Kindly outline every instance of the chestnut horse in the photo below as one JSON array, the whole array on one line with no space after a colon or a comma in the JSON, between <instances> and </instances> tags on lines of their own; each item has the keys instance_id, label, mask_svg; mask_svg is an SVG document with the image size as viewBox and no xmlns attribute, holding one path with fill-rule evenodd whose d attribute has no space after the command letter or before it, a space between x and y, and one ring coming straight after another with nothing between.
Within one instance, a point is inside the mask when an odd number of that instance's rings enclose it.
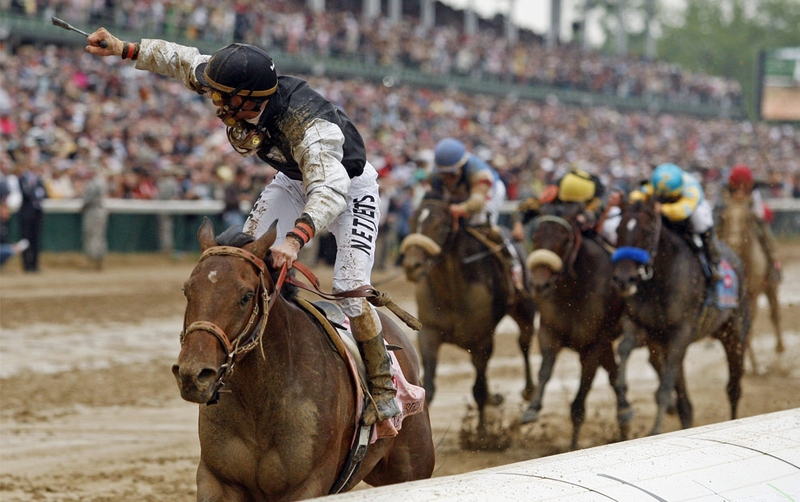
<instances>
[{"instance_id":1,"label":"chestnut horse","mask_svg":"<svg viewBox=\"0 0 800 502\"><path fill-rule=\"evenodd\" d=\"M523 424L538 421L545 387L551 377L557 355L562 348L569 348L579 353L581 365L580 385L571 407L573 429L571 449L577 449L580 428L585 418L585 401L599 366L606 369L617 399L617 416L621 439L627 439L633 411L626 397L626 383L623 378L619 378L613 343L622 333L623 298L612 282L613 275L611 255L595 233L590 231L582 232L578 218L581 214L581 207L576 204L545 204L540 208L532 238L534 249L526 261L531 273L534 298L540 313L539 344L542 356L537 391L520 420Z\"/></svg>"},{"instance_id":2,"label":"chestnut horse","mask_svg":"<svg viewBox=\"0 0 800 502\"><path fill-rule=\"evenodd\" d=\"M717 221L716 228L717 236L731 248L742 259L745 276L743 281L749 298L751 311L754 318L758 310L757 301L761 294L765 295L769 305L770 317L777 339L775 350L779 353L785 351L782 335L780 309L778 298L779 281L771 279L772 264L768 263L767 256L758 241L754 228L757 223L753 221L756 217L751 210L752 198L741 199L732 196L726 203L724 208L716 213ZM758 373L758 368L752 350L748 350L754 373Z\"/></svg>"},{"instance_id":3,"label":"chestnut horse","mask_svg":"<svg viewBox=\"0 0 800 502\"><path fill-rule=\"evenodd\" d=\"M523 357L525 376L524 397L528 400L534 389L528 354L534 328L535 305L529 294L514 293L510 273L496 256L501 250L492 248L469 231L465 221L452 216L446 201L432 197L423 199L411 218L411 233L401 244L404 271L408 280L417 284L416 293L419 320L423 324L418 336L424 371L424 385L427 401L431 402L435 394L435 379L440 345L447 343L452 344L469 352L476 376L472 391L478 410L478 432L482 431L485 425L485 407L490 401L486 372L494 346L494 332L497 325L506 314L512 317L519 327L519 344ZM524 258L524 250L518 245L517 255ZM494 396L493 404L503 400L501 396Z\"/></svg>"},{"instance_id":4,"label":"chestnut horse","mask_svg":"<svg viewBox=\"0 0 800 502\"><path fill-rule=\"evenodd\" d=\"M275 239L275 225L257 240L244 233L227 232L215 239L212 223L206 218L198 232L202 257L183 287L187 301L181 351L173 370L183 399L199 404L199 432L201 456L197 472L198 501L252 501L305 499L350 489L362 480L375 486L429 478L434 467L434 450L427 408L405 417L398 435L371 443L353 475L342 477L354 444L357 433L365 434L360 424L358 382L354 383L346 357L336 350L322 323L292 300L277 292L275 279L262 260ZM380 312L386 342L400 348L395 353L408 383L417 385L420 368L415 346L397 325ZM356 461L365 448L358 449Z\"/></svg>"},{"instance_id":5,"label":"chestnut horse","mask_svg":"<svg viewBox=\"0 0 800 502\"><path fill-rule=\"evenodd\" d=\"M688 394L683 365L685 355L690 343L710 335L722 343L727 357L729 376L727 387L731 419L736 419L738 402L740 398L744 351L751 324L750 310L745 290L740 286L737 292L737 306L722 308L710 296L705 272L697 251L690 246L683 234L666 222L657 210L655 201L651 200L621 203L621 220L617 229L618 248L612 257L614 264L614 279L625 299L627 314L634 323L645 332L647 345L650 350L650 361L661 379L656 393L657 415L650 434L658 434L662 431L664 415L672 403L673 391L676 395L676 405L682 428L692 427L693 411ZM742 261L725 245L720 242L719 247L723 257L731 266L739 278L743 277Z\"/></svg>"}]
</instances>

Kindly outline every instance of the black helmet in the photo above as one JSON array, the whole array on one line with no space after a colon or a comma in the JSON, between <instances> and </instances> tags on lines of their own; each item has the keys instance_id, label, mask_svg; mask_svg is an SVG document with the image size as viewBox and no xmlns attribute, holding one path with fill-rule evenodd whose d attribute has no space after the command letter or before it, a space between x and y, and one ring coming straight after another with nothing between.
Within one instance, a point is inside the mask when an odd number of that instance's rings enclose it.
<instances>
[{"instance_id":1,"label":"black helmet","mask_svg":"<svg viewBox=\"0 0 800 502\"><path fill-rule=\"evenodd\" d=\"M266 98L274 93L277 89L277 76L274 63L267 53L258 47L249 44L233 43L214 53L208 62L199 64L195 70L195 76L201 85L213 91L217 91L229 95L239 95L244 97L261 98Z\"/></svg>"}]
</instances>

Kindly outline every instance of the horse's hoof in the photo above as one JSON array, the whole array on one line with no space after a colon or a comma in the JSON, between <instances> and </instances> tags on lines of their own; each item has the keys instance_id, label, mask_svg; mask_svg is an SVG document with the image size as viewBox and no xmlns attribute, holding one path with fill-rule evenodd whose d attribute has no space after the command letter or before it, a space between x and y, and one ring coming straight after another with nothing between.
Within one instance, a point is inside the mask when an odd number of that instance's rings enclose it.
<instances>
[{"instance_id":1,"label":"horse's hoof","mask_svg":"<svg viewBox=\"0 0 800 502\"><path fill-rule=\"evenodd\" d=\"M488 404L496 407L502 405L504 402L504 396L500 394L495 394L490 397L489 402Z\"/></svg>"},{"instance_id":2,"label":"horse's hoof","mask_svg":"<svg viewBox=\"0 0 800 502\"><path fill-rule=\"evenodd\" d=\"M538 411L528 408L523 414L520 419L520 423L523 424L533 423L538 421Z\"/></svg>"},{"instance_id":3,"label":"horse's hoof","mask_svg":"<svg viewBox=\"0 0 800 502\"><path fill-rule=\"evenodd\" d=\"M618 419L618 423L623 424L629 424L632 420L635 414L632 407L628 407L618 410L617 419Z\"/></svg>"}]
</instances>

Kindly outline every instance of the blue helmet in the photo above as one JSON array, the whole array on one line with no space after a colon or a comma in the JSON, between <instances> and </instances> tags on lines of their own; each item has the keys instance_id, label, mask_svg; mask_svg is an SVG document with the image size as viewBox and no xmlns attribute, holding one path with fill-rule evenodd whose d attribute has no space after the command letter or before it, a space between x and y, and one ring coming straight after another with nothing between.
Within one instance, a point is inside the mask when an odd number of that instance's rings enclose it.
<instances>
[{"instance_id":1,"label":"blue helmet","mask_svg":"<svg viewBox=\"0 0 800 502\"><path fill-rule=\"evenodd\" d=\"M670 163L660 165L654 170L651 183L653 187L655 194L662 197L675 197L680 196L683 188L683 170L677 165Z\"/></svg>"},{"instance_id":2,"label":"blue helmet","mask_svg":"<svg viewBox=\"0 0 800 502\"><path fill-rule=\"evenodd\" d=\"M445 138L436 145L434 152L434 157L435 171L439 173L455 173L467 162L468 156L464 144L457 140L452 138Z\"/></svg>"}]
</instances>

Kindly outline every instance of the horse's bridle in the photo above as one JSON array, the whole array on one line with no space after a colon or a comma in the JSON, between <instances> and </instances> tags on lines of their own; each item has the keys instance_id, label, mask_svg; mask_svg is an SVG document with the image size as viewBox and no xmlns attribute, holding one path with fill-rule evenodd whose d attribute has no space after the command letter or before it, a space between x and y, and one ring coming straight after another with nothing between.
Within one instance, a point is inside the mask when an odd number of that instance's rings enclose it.
<instances>
[{"instance_id":1,"label":"horse's bridle","mask_svg":"<svg viewBox=\"0 0 800 502\"><path fill-rule=\"evenodd\" d=\"M652 251L648 249L629 247L629 249L640 251L647 255L647 261L632 260L639 264L636 269L637 275L641 281L649 281L653 276L653 264L656 256L663 223L661 214L654 212L655 226L651 247ZM616 255L625 248L620 247L614 255ZM612 261L614 260L614 256L612 256Z\"/></svg>"},{"instance_id":2,"label":"horse's bridle","mask_svg":"<svg viewBox=\"0 0 800 502\"><path fill-rule=\"evenodd\" d=\"M226 355L226 362L220 367L220 371L214 385L214 391L211 398L207 404L213 404L217 402L220 390L224 385L225 380L231 375L236 361L260 345L266 326L270 311L278 295L278 289L286 276L286 267L282 268L276 287L276 292L271 297L266 286L264 278L266 267L264 261L245 249L231 246L214 246L202 253L198 263L211 256L231 256L241 258L249 262L256 269L259 279L259 285L256 295L258 300L255 304L249 320L243 329L232 341L222 328L209 321L195 321L187 327L184 319L184 328L180 335L180 342L182 347L188 336L195 332L201 331L210 333L219 341Z\"/></svg>"},{"instance_id":3,"label":"horse's bridle","mask_svg":"<svg viewBox=\"0 0 800 502\"><path fill-rule=\"evenodd\" d=\"M558 224L567 230L571 238L569 243L568 252L566 253L567 259L564 263L566 268L574 275L574 269L573 267L582 243L582 235L580 229L574 226L567 220L561 217L553 215L544 215L537 218L539 225L549 222Z\"/></svg>"}]
</instances>

